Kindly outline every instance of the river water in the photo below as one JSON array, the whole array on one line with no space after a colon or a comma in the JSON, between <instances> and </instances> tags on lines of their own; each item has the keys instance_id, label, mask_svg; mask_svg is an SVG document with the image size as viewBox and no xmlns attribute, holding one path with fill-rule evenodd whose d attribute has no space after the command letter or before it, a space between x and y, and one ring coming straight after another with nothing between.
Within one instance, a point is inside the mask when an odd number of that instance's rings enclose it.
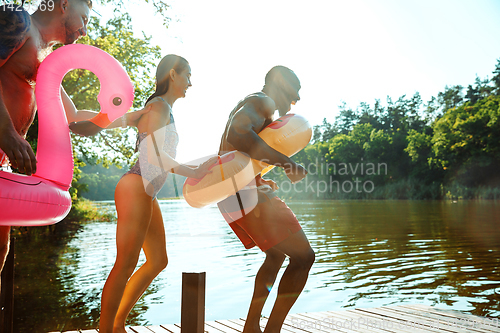
<instances>
[{"instance_id":1,"label":"river water","mask_svg":"<svg viewBox=\"0 0 500 333\"><path fill-rule=\"evenodd\" d=\"M394 304L425 304L447 309L460 310L482 316L500 317L500 201L310 201L288 203L297 216L316 253L316 260L304 290L290 313L348 309L354 307L375 307ZM180 322L181 273L206 271L206 320L227 319L245 317L253 289L253 279L265 256L257 249L245 250L222 218L217 208L193 209L181 200L160 201L165 224L169 265L154 281L132 312L130 325L154 325ZM22 285L15 290L22 295L16 306L16 319L19 331L36 326L41 332L95 327L99 314L100 293L115 258L115 222L89 222L52 255L49 272L30 272L28 266L21 266L23 278ZM264 309L264 315L269 315L276 293L275 285ZM286 265L286 261L278 277L278 281ZM111 202L107 209L115 210Z\"/></svg>"}]
</instances>

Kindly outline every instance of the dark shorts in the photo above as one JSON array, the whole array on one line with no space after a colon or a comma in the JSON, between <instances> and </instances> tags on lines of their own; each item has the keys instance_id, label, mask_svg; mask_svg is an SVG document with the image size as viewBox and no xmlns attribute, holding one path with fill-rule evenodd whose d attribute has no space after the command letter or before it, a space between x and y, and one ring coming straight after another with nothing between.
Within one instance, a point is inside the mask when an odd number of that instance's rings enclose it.
<instances>
[{"instance_id":1,"label":"dark shorts","mask_svg":"<svg viewBox=\"0 0 500 333\"><path fill-rule=\"evenodd\" d=\"M224 205L219 204L219 208L224 217L245 247L248 249L256 245L264 252L285 240L291 235L301 230L301 227L295 215L287 205L280 199L280 198L276 197L268 198L261 202L261 199L252 210L242 217L236 220L231 219L232 214L224 209Z\"/></svg>"}]
</instances>

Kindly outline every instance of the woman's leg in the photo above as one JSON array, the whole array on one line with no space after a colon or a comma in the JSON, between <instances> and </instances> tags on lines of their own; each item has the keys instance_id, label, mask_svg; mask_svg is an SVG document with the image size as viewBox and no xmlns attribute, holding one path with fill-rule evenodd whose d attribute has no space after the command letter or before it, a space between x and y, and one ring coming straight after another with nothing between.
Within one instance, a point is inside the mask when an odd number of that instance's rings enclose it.
<instances>
[{"instance_id":1,"label":"woman's leg","mask_svg":"<svg viewBox=\"0 0 500 333\"><path fill-rule=\"evenodd\" d=\"M118 309L128 280L132 274L137 263L140 251L147 233L150 222L153 209L153 203L150 196L145 193L141 176L135 175L127 175L120 180L115 191L115 200L118 217L116 238L117 252L116 260L113 268L110 273L103 289L101 303L101 313L99 329L100 333L112 333L116 314ZM115 329L115 333L120 331Z\"/></svg>"},{"instance_id":2,"label":"woman's leg","mask_svg":"<svg viewBox=\"0 0 500 333\"><path fill-rule=\"evenodd\" d=\"M168 262L166 248L165 232L162 215L156 198L153 203L153 212L149 228L144 241L143 248L146 257L146 261L131 277L126 286L114 323L115 328L124 328L126 319L129 313L141 296L146 290L155 277L166 267Z\"/></svg>"}]
</instances>

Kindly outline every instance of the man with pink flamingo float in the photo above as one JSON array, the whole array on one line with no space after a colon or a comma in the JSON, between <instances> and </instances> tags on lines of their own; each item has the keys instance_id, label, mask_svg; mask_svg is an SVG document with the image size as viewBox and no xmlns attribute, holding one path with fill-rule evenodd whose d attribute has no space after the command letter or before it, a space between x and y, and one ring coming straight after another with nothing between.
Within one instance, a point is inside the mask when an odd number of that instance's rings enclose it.
<instances>
[{"instance_id":1,"label":"man with pink flamingo float","mask_svg":"<svg viewBox=\"0 0 500 333\"><path fill-rule=\"evenodd\" d=\"M87 25L92 5L92 0L42 0L38 10L30 16L21 6L13 5L0 6L0 166L7 166L9 159L12 167L17 168L19 172L31 175L36 172L36 159L30 145L24 138L34 118L36 112L35 89L36 78L39 65L47 55L51 53L56 44L71 44L87 33ZM98 112L83 110L78 111L66 92L61 86L61 95L68 123L90 119L95 116ZM9 249L10 226L0 226L0 273L3 267ZM141 110L136 112L128 113L126 117L111 124L108 128L117 127L124 123L133 126L146 110ZM49 1L53 6L48 6Z\"/></svg>"}]
</instances>

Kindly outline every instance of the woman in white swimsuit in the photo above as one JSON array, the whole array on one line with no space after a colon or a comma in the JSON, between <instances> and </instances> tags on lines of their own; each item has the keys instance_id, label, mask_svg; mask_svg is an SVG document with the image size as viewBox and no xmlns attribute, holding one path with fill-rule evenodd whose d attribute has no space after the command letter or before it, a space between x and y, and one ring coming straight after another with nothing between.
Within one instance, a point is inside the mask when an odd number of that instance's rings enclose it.
<instances>
[{"instance_id":1,"label":"woman in white swimsuit","mask_svg":"<svg viewBox=\"0 0 500 333\"><path fill-rule=\"evenodd\" d=\"M147 100L146 105L151 107L150 112L142 116L138 123L139 135L139 160L134 167L121 178L115 190L115 200L118 217L116 238L117 250L117 257L113 268L109 275L103 290L101 302L101 311L99 333L125 333L125 321L132 308L153 280L166 266L168 261L163 220L156 196L167 179L167 172L172 172L189 177L200 178L207 174L211 160L196 168L190 167L176 163L174 159L178 140L172 113L172 106L177 99L185 96L186 90L190 87L191 68L184 58L174 55L167 55L159 63L156 73L156 92ZM145 251L146 261L133 275L141 248Z\"/></svg>"}]
</instances>

